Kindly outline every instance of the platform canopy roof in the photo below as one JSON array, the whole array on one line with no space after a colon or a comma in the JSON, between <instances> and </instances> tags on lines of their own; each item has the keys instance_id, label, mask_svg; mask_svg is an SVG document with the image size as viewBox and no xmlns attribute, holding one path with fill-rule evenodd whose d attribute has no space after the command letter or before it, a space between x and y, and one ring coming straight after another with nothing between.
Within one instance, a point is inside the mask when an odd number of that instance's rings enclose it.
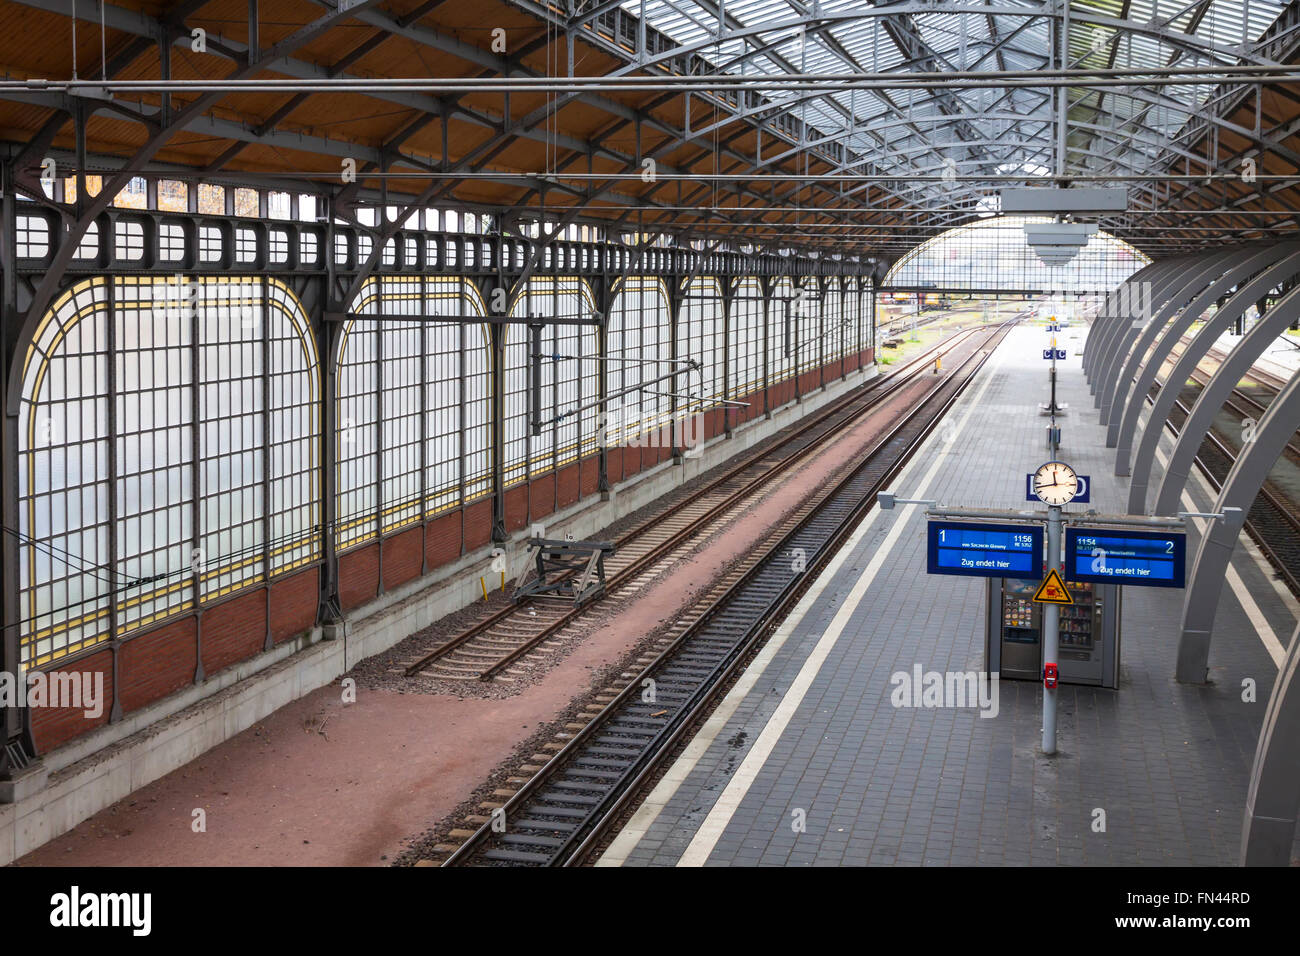
<instances>
[{"instance_id":1,"label":"platform canopy roof","mask_svg":"<svg viewBox=\"0 0 1300 956\"><path fill-rule=\"evenodd\" d=\"M946 228L997 212L999 191L1010 186L1124 186L1129 209L1093 220L1153 257L1232 241L1280 238L1300 231L1300 4L1265 0L911 0L875 4L859 0L88 0L3 0L0 4L0 133L21 184L34 199L60 200L39 182L43 160L107 176L110 187L138 174L329 195L335 216L351 217L359 203L457 205L497 215L504 231L596 222L619 234L667 233L690 241L821 248L828 253L892 259Z\"/></svg>"}]
</instances>

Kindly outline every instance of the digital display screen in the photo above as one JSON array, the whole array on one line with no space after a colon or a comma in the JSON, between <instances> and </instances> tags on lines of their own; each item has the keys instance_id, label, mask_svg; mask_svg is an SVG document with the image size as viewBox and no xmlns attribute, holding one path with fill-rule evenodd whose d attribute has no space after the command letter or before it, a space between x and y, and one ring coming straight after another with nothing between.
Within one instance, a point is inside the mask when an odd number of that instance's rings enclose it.
<instances>
[{"instance_id":1,"label":"digital display screen","mask_svg":"<svg viewBox=\"0 0 1300 956\"><path fill-rule=\"evenodd\" d=\"M958 522L930 521L928 525L927 572L933 574L994 577L1037 577L1041 572L1043 557L1043 528L1036 525L1004 525Z\"/></svg>"},{"instance_id":2,"label":"digital display screen","mask_svg":"<svg viewBox=\"0 0 1300 956\"><path fill-rule=\"evenodd\" d=\"M1180 531L1154 532L1074 528L1066 528L1066 577L1072 581L1108 582L1126 585L1181 588L1185 586L1186 534Z\"/></svg>"}]
</instances>

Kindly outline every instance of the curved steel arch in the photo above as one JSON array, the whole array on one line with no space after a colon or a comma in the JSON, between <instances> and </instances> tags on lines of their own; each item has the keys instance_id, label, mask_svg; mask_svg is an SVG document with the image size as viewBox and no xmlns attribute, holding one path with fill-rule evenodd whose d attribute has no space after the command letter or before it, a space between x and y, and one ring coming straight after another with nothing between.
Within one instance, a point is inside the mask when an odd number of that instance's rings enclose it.
<instances>
[{"instance_id":1,"label":"curved steel arch","mask_svg":"<svg viewBox=\"0 0 1300 956\"><path fill-rule=\"evenodd\" d=\"M1170 271L1180 268L1186 256L1179 256L1154 262L1137 273L1110 293L1103 304L1103 310L1088 338L1083 355L1083 369L1092 394L1096 394L1098 388L1097 371L1102 358L1109 350L1112 340L1121 328L1133 320L1125 307L1131 303L1134 290L1159 284ZM1094 406L1099 408L1100 400L1095 399Z\"/></svg>"},{"instance_id":2,"label":"curved steel arch","mask_svg":"<svg viewBox=\"0 0 1300 956\"><path fill-rule=\"evenodd\" d=\"M1243 824L1240 859L1243 866L1286 866L1290 864L1300 806L1300 624L1290 638L1286 656L1280 668L1269 698L1250 776Z\"/></svg>"},{"instance_id":3,"label":"curved steel arch","mask_svg":"<svg viewBox=\"0 0 1300 956\"><path fill-rule=\"evenodd\" d=\"M1171 260L1169 267L1157 277L1153 276L1136 289L1136 302L1120 300L1111 328L1091 372L1091 383L1094 395L1094 407L1101 409L1100 424L1106 424L1109 408L1105 403L1112 366L1119 355L1126 354L1127 347L1139 333L1134 324L1142 319L1135 313L1134 305L1140 305L1143 311L1161 309L1169 298L1185 285L1187 278L1199 268L1201 256L1186 256Z\"/></svg>"},{"instance_id":4,"label":"curved steel arch","mask_svg":"<svg viewBox=\"0 0 1300 956\"><path fill-rule=\"evenodd\" d=\"M1204 683L1208 673L1208 659L1214 621L1229 564L1247 512L1255 499L1270 470L1295 432L1295 423L1300 413L1300 374L1295 374L1275 398L1259 421L1252 441L1245 442L1222 487L1213 510L1222 513L1226 507L1242 509L1227 520L1211 521L1201 540L1187 581L1177 659L1176 680L1188 683ZM1300 316L1300 294L1290 294L1270 312L1285 312L1293 320ZM1222 377L1227 363L1215 378Z\"/></svg>"},{"instance_id":5,"label":"curved steel arch","mask_svg":"<svg viewBox=\"0 0 1300 956\"><path fill-rule=\"evenodd\" d=\"M1235 264L1190 304L1163 332L1150 355L1132 372L1127 367L1121 377L1121 387L1136 377L1120 418L1112 416L1112 426L1117 426L1117 442L1116 475L1130 475L1132 445L1141 410L1163 364L1191 326L1219 296L1234 289L1255 288L1247 281L1253 276L1274 277L1273 267L1300 250L1300 242L1279 244L1263 250L1254 249L1244 259L1238 258ZM1211 321L1220 330L1227 328L1230 320L1218 321L1223 312L1236 312L1232 320L1259 297L1243 298L1234 308L1237 292ZM1193 354L1187 367L1180 363L1175 367L1182 375L1170 374L1168 384L1184 381L1201 355ZM1162 415L1156 424L1161 425L1177 397L1178 388L1169 389L1168 401L1162 404ZM1140 506L1145 504L1146 478L1141 483L1141 497L1136 499ZM1134 501L1135 482L1130 484L1130 504ZM1139 347L1133 357L1144 355ZM1276 282L1274 278L1264 278L1262 282ZM1154 450L1144 448L1149 456ZM1206 344L1215 340L1207 337ZM1269 284L1260 294L1273 286ZM1149 461L1145 471L1149 475Z\"/></svg>"},{"instance_id":6,"label":"curved steel arch","mask_svg":"<svg viewBox=\"0 0 1300 956\"><path fill-rule=\"evenodd\" d=\"M1262 252L1256 247L1230 249L1218 262L1203 273L1204 282L1189 301L1180 303L1177 296L1146 325L1123 361L1110 401L1110 406L1115 412L1108 417L1106 447L1115 447L1120 438L1122 421L1131 395L1130 388L1139 372L1147 363L1147 353L1169 325L1184 329L1220 295L1233 287L1238 277L1252 275L1259 267L1241 273L1242 264L1259 258ZM1116 475L1128 474L1128 458L1116 458ZM1277 254L1266 251L1265 266L1275 259ZM1189 290L1198 284L1200 279L1188 285Z\"/></svg>"},{"instance_id":7,"label":"curved steel arch","mask_svg":"<svg viewBox=\"0 0 1300 956\"><path fill-rule=\"evenodd\" d=\"M1152 303L1152 312L1144 317L1136 317L1116 340L1116 346L1101 368L1101 384L1097 396L1100 400L1100 423L1109 425L1113 416L1112 411L1121 368L1124 362L1134 349L1135 343L1153 326L1163 326L1175 312L1188 304L1218 273L1207 275L1207 264L1215 259L1214 255L1203 255L1190 260L1182 270L1178 271L1162 295L1164 299L1163 304ZM1107 447L1114 446L1108 435Z\"/></svg>"},{"instance_id":8,"label":"curved steel arch","mask_svg":"<svg viewBox=\"0 0 1300 956\"><path fill-rule=\"evenodd\" d=\"M949 227L936 234L925 239L900 256L890 265L882 282L886 286L894 284L900 271L910 266L915 259L939 244L949 240L957 240L964 236L975 236L987 229L1019 230L1022 224L1030 224L1035 221L1043 223L1051 222L1050 217L1037 215L1007 214L980 218L973 218ZM1104 243L1108 255L1113 255L1126 249L1140 259L1146 257L1127 241L1104 231L1099 231L1094 238ZM1067 264L1062 268L1069 269L1072 264Z\"/></svg>"},{"instance_id":9,"label":"curved steel arch","mask_svg":"<svg viewBox=\"0 0 1300 956\"><path fill-rule=\"evenodd\" d=\"M1232 390L1274 339L1300 317L1300 285L1285 296L1263 315L1229 353L1213 376L1200 393L1180 431L1164 475L1157 498L1157 513L1170 513L1161 509L1176 509L1179 497L1188 479L1201 443L1211 427L1215 416L1229 397ZM1271 412L1277 403L1276 398L1267 411ZM1255 435L1258 442L1259 429L1257 425Z\"/></svg>"},{"instance_id":10,"label":"curved steel arch","mask_svg":"<svg viewBox=\"0 0 1300 956\"><path fill-rule=\"evenodd\" d=\"M1125 290L1133 284L1149 280L1153 276L1159 275L1167 266L1168 260L1151 261L1114 289L1106 294L1093 322L1083 347L1082 365L1086 380L1091 381L1092 368L1095 364L1098 351L1114 326L1117 304Z\"/></svg>"},{"instance_id":11,"label":"curved steel arch","mask_svg":"<svg viewBox=\"0 0 1300 956\"><path fill-rule=\"evenodd\" d=\"M1300 274L1300 251L1295 251L1284 259L1244 283L1237 291L1199 331L1180 356L1161 391L1157 394L1134 457L1128 511L1135 514L1144 513L1154 459L1167 416L1178 398L1178 389L1170 387L1170 383L1185 381L1208 349L1242 314L1264 294L1281 282ZM1153 513L1168 513L1176 508L1186 476L1168 496L1162 496L1165 510L1153 509ZM1142 395L1139 391L1133 398L1140 411ZM1185 432L1191 422L1190 417L1183 427Z\"/></svg>"}]
</instances>

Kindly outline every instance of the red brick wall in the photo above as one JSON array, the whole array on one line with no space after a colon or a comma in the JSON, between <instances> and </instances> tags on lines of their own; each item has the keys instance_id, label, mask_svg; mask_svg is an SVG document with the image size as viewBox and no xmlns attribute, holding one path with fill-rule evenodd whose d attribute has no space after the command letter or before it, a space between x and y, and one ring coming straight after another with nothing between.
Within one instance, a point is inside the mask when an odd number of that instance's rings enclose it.
<instances>
[{"instance_id":1,"label":"red brick wall","mask_svg":"<svg viewBox=\"0 0 1300 956\"><path fill-rule=\"evenodd\" d=\"M725 429L724 417L726 412L720 408L706 413L705 432L705 438L710 439L723 434Z\"/></svg>"},{"instance_id":2,"label":"red brick wall","mask_svg":"<svg viewBox=\"0 0 1300 956\"><path fill-rule=\"evenodd\" d=\"M738 401L749 403L748 407L737 407L734 413L733 428L763 415L763 395L761 390L756 390L748 395L739 397Z\"/></svg>"},{"instance_id":3,"label":"red brick wall","mask_svg":"<svg viewBox=\"0 0 1300 956\"><path fill-rule=\"evenodd\" d=\"M168 625L124 642L118 652L121 704L123 712L133 711L191 684L196 670L196 618L186 617Z\"/></svg>"},{"instance_id":4,"label":"red brick wall","mask_svg":"<svg viewBox=\"0 0 1300 956\"><path fill-rule=\"evenodd\" d=\"M463 515L461 511L455 511L438 517L428 524L425 541L427 563L431 570L458 558L461 552L461 539L463 523L474 505L469 507ZM489 508L487 532L490 536L490 510Z\"/></svg>"},{"instance_id":5,"label":"red brick wall","mask_svg":"<svg viewBox=\"0 0 1300 956\"><path fill-rule=\"evenodd\" d=\"M296 636L311 628L316 621L319 598L321 572L319 568L310 568L272 582L270 598L272 641L277 643Z\"/></svg>"},{"instance_id":6,"label":"red brick wall","mask_svg":"<svg viewBox=\"0 0 1300 956\"><path fill-rule=\"evenodd\" d=\"M563 508L575 503L580 497L580 464L576 462L561 469L556 477L558 489L559 506Z\"/></svg>"},{"instance_id":7,"label":"red brick wall","mask_svg":"<svg viewBox=\"0 0 1300 956\"><path fill-rule=\"evenodd\" d=\"M464 528L464 547L467 552L485 546L490 542L493 512L491 499L478 501L466 506L463 516Z\"/></svg>"},{"instance_id":8,"label":"red brick wall","mask_svg":"<svg viewBox=\"0 0 1300 956\"><path fill-rule=\"evenodd\" d=\"M419 577L422 572L424 528L417 526L382 540L383 558L382 565L383 583L385 589L393 588Z\"/></svg>"},{"instance_id":9,"label":"red brick wall","mask_svg":"<svg viewBox=\"0 0 1300 956\"><path fill-rule=\"evenodd\" d=\"M794 377L773 385L770 391L769 402L770 408L776 409L794 400L796 394Z\"/></svg>"},{"instance_id":10,"label":"red brick wall","mask_svg":"<svg viewBox=\"0 0 1300 956\"><path fill-rule=\"evenodd\" d=\"M526 483L514 487L506 491L504 507L505 515L505 527L508 532L524 528L528 523L528 514L529 492Z\"/></svg>"},{"instance_id":11,"label":"red brick wall","mask_svg":"<svg viewBox=\"0 0 1300 956\"><path fill-rule=\"evenodd\" d=\"M580 493L583 497L598 493L599 487L599 454L580 461L579 465L581 474L580 485Z\"/></svg>"},{"instance_id":12,"label":"red brick wall","mask_svg":"<svg viewBox=\"0 0 1300 956\"><path fill-rule=\"evenodd\" d=\"M529 493L531 519L536 520L550 515L555 509L556 486L554 473L550 473L534 480L529 483L530 495Z\"/></svg>"},{"instance_id":13,"label":"red brick wall","mask_svg":"<svg viewBox=\"0 0 1300 956\"><path fill-rule=\"evenodd\" d=\"M103 685L103 712L97 719L89 719L84 716L84 708L59 708L47 707L35 708L31 711L34 735L38 751L43 753L79 735L107 723L112 705L112 652L105 649L74 663L59 666L59 670L65 673L98 673L102 675Z\"/></svg>"},{"instance_id":14,"label":"red brick wall","mask_svg":"<svg viewBox=\"0 0 1300 956\"><path fill-rule=\"evenodd\" d=\"M205 674L212 674L261 651L264 647L267 624L266 615L267 594L261 587L206 609L201 617L202 657Z\"/></svg>"},{"instance_id":15,"label":"red brick wall","mask_svg":"<svg viewBox=\"0 0 1300 956\"><path fill-rule=\"evenodd\" d=\"M620 458L622 465L621 475L616 478L617 473L611 472L611 483L629 478L640 472L642 468L642 449L638 446L622 446Z\"/></svg>"},{"instance_id":16,"label":"red brick wall","mask_svg":"<svg viewBox=\"0 0 1300 956\"><path fill-rule=\"evenodd\" d=\"M339 585L340 603L344 609L358 608L373 599L378 595L379 572L379 545L371 544L339 556Z\"/></svg>"}]
</instances>

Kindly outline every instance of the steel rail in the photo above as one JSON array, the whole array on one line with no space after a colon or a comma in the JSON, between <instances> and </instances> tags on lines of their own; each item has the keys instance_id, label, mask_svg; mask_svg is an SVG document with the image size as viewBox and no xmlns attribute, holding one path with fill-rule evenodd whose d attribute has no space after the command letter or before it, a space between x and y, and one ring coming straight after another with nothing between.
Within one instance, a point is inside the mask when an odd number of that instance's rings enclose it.
<instances>
[{"instance_id":1,"label":"steel rail","mask_svg":"<svg viewBox=\"0 0 1300 956\"><path fill-rule=\"evenodd\" d=\"M633 778L624 786L605 814L595 823L582 841L563 861L563 866L581 865L608 832L623 811L655 772L663 759L704 713L741 666L756 643L766 631L766 627L758 629L753 637L733 655L726 668L710 686L706 688L690 711L678 721L676 727L658 752L645 761ZM877 488L884 488L894 479L964 391L991 354L990 348L948 398L898 460L877 483ZM841 546L861 518L863 512L859 509L824 550L825 561L819 553L817 562L804 573L798 587L788 597L785 608L792 607L802 596L820 571ZM871 495L866 510L875 502ZM777 614L784 617L784 608Z\"/></svg>"},{"instance_id":2,"label":"steel rail","mask_svg":"<svg viewBox=\"0 0 1300 956\"><path fill-rule=\"evenodd\" d=\"M908 364L906 373L890 377L885 390L870 392L871 401L851 413L845 420L783 458L753 481L738 489L682 529L622 569L607 582L607 593L631 580L652 564L683 545L744 500L756 494L775 477L785 473L818 450L851 423L870 413L889 397L922 375L929 360L920 358ZM572 610L483 670L479 680L489 681L540 645L578 617L589 605ZM960 332L945 344L949 350L959 344L955 339L966 340L979 329L972 328ZM944 354L937 346L927 351ZM690 503L691 499L687 499L680 504Z\"/></svg>"},{"instance_id":3,"label":"steel rail","mask_svg":"<svg viewBox=\"0 0 1300 956\"><path fill-rule=\"evenodd\" d=\"M1276 571L1284 580L1294 595L1300 598L1300 568L1292 568L1267 539L1258 524L1250 519L1248 514L1243 527ZM1270 489L1266 482L1260 489L1256 502L1261 498L1289 526L1291 538L1300 542L1300 518L1295 513L1295 508ZM1193 462L1201 472L1214 492L1218 494L1222 488L1222 480L1199 452ZM1203 442L1228 462L1230 468L1237 455L1212 431L1207 433ZM1191 411L1180 398L1173 407L1184 415L1184 422ZM1180 428L1167 419L1164 426L1175 436L1179 434Z\"/></svg>"},{"instance_id":4,"label":"steel rail","mask_svg":"<svg viewBox=\"0 0 1300 956\"><path fill-rule=\"evenodd\" d=\"M875 504L873 493L859 495L847 514L826 537L805 570L795 576L704 679L698 683L690 701L643 747L633 762L606 790L605 798L598 802L551 857L549 865L571 865L578 863L599 837L599 828L606 826L630 797L629 785L643 781L657 762L694 721L761 637L806 589L867 511ZM774 560L783 553L783 547L811 525L837 498L876 463L874 458L916 421L952 378L945 380L880 439L855 468L817 495L802 515L786 523L787 529L773 536L765 552L694 621L577 733L499 809L506 819L543 786L604 726L642 685L641 678L659 671L680 653L691 639ZM985 347L964 360L960 369L978 362L965 376L881 476L874 480L872 487L884 487L906 463L985 362L993 349ZM441 865L454 866L466 861L492 833L492 821L482 824ZM1003 336L1019 317L998 326L987 341Z\"/></svg>"},{"instance_id":5,"label":"steel rail","mask_svg":"<svg viewBox=\"0 0 1300 956\"><path fill-rule=\"evenodd\" d=\"M794 431L776 444L750 454L689 496L685 496L617 537L614 542L616 550L664 520L678 513L759 463L777 447L797 441L855 403L867 398L873 399L858 415L874 407L877 401L912 379L938 353L951 348L978 329L970 328L932 346L892 373L878 377L861 389L854 390L810 416ZM817 447L832 434L833 430L816 442L797 450L752 482L739 489L686 528L612 576L606 584L607 593L624 584L665 551L678 547L701 531L706 524L735 505L743 497L751 494L763 483L788 469L798 458ZM529 598L501 609L474 624L407 667L404 676L413 676L534 602L536 598ZM532 638L526 648L531 649L566 626L597 602L591 602L568 612ZM479 676L489 679L503 668L494 664ZM502 666L507 666L519 657L513 654ZM566 573L561 580L572 576Z\"/></svg>"}]
</instances>

